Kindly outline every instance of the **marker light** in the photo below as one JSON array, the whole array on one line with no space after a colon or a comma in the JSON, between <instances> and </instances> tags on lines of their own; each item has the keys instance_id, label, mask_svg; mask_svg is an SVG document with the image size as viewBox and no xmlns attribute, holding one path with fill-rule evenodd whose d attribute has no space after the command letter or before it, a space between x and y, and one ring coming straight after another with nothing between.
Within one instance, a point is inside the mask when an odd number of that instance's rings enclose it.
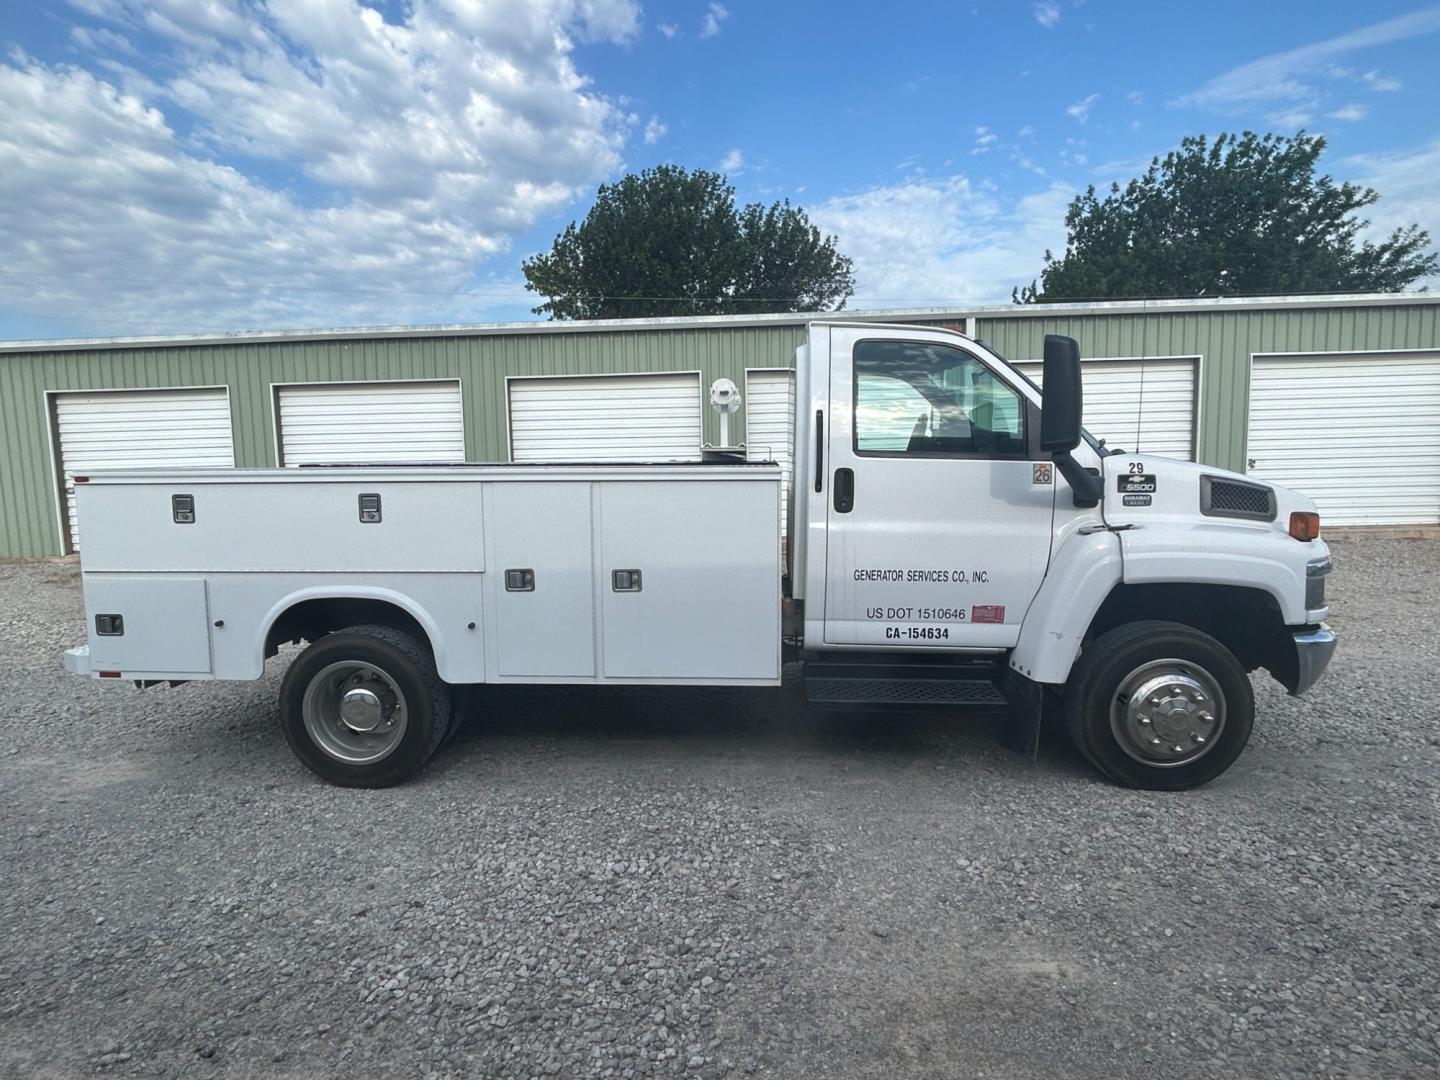
<instances>
[{"instance_id":1,"label":"marker light","mask_svg":"<svg viewBox=\"0 0 1440 1080\"><path fill-rule=\"evenodd\" d=\"M1320 518L1318 513L1297 511L1291 513L1289 520L1289 535L1298 540L1309 542L1318 538L1320 530Z\"/></svg>"}]
</instances>

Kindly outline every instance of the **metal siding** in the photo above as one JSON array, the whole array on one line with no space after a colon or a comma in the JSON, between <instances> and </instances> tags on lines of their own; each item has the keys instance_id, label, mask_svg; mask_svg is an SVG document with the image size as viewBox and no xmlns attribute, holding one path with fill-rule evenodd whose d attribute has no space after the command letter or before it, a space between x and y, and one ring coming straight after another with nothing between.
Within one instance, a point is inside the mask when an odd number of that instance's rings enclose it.
<instances>
[{"instance_id":1,"label":"metal siding","mask_svg":"<svg viewBox=\"0 0 1440 1080\"><path fill-rule=\"evenodd\" d=\"M1249 462L1255 476L1298 490L1315 499L1323 522L1341 525L1440 524L1440 353L1260 357L1255 360L1249 429Z\"/></svg>"},{"instance_id":2,"label":"metal siding","mask_svg":"<svg viewBox=\"0 0 1440 1080\"><path fill-rule=\"evenodd\" d=\"M452 380L415 382L373 382L285 386L278 388L279 428L284 465L391 463L449 463L466 461L460 382Z\"/></svg>"},{"instance_id":3,"label":"metal siding","mask_svg":"<svg viewBox=\"0 0 1440 1080\"><path fill-rule=\"evenodd\" d=\"M1084 356L1197 355L1202 357L1198 399L1197 460L1244 472L1246 457L1246 421L1251 358L1255 353L1300 351L1337 352L1440 347L1440 307L1440 303L1389 306L1216 311L1199 313L1167 312L1048 316L1043 315L978 317L976 335L1015 362L1039 359L1045 333L1063 333L1076 338Z\"/></svg>"},{"instance_id":4,"label":"metal siding","mask_svg":"<svg viewBox=\"0 0 1440 1080\"><path fill-rule=\"evenodd\" d=\"M237 465L255 467L274 465L273 385L300 382L348 382L365 370L382 379L449 378L462 380L467 457L475 461L506 460L506 376L700 370L702 387L724 375L742 386L746 368L793 366L794 350L804 341L804 326L793 325L589 331L559 334L484 334L432 337L149 344L138 347L75 347L0 355L0 557L51 556L61 552L45 402L45 391L131 387L229 385ZM1439 302L1362 308L1318 306L1267 312L1268 327L1257 311L1151 312L1147 352L1202 356L1197 454L1202 461L1243 470L1250 354L1299 347L1321 351L1440 348ZM1013 360L1039 359L1044 332L1071 333L1087 355L1139 355L1141 318L1133 313L1107 311L1088 314L978 315L976 333ZM708 408L703 418L706 442L718 442L718 420ZM1276 337L1297 343L1277 348Z\"/></svg>"}]
</instances>

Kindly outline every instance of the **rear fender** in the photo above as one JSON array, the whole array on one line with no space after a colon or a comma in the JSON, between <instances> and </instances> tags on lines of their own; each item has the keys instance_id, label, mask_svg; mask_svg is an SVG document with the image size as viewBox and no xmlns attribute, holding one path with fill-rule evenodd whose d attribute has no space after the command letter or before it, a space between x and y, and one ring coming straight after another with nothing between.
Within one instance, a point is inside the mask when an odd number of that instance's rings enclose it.
<instances>
[{"instance_id":1,"label":"rear fender","mask_svg":"<svg viewBox=\"0 0 1440 1080\"><path fill-rule=\"evenodd\" d=\"M445 647L445 639L430 613L412 598L394 589L346 583L342 585L311 587L294 591L275 603L262 620L251 650L257 674L263 671L266 645L271 629L285 612L304 602L312 600L364 600L388 604L410 615L424 632L434 655L441 678L454 678L462 682L466 673L455 670Z\"/></svg>"}]
</instances>

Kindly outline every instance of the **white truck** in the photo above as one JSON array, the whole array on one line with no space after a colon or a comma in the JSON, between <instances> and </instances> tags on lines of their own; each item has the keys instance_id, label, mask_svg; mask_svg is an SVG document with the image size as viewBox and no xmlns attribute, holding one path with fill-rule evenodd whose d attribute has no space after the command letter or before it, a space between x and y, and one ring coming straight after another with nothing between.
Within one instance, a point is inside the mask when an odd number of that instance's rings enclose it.
<instances>
[{"instance_id":1,"label":"white truck","mask_svg":"<svg viewBox=\"0 0 1440 1080\"><path fill-rule=\"evenodd\" d=\"M1045 337L1043 391L983 344L947 329L816 321L798 351L793 488L785 529L780 467L730 456L690 463L115 471L76 477L88 642L64 654L71 673L137 683L257 679L284 642L309 642L283 677L280 727L303 764L333 783L370 788L413 776L443 742L472 683L780 685L784 661L798 658L810 703L834 707L992 709L1013 748L1033 754L1047 706L1098 770L1120 784L1157 789L1189 789L1219 776L1245 748L1255 708L1248 672L1264 666L1294 695L1309 689L1329 662L1336 639L1324 622L1330 557L1313 503L1299 494L1206 466L1107 449L1081 428L1081 359L1073 339Z\"/></svg>"}]
</instances>

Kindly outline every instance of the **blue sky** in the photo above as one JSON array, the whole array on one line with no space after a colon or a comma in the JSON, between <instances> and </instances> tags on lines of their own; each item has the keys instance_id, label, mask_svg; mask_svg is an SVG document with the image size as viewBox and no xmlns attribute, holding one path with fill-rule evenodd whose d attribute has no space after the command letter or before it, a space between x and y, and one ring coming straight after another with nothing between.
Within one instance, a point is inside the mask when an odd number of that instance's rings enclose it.
<instances>
[{"instance_id":1,"label":"blue sky","mask_svg":"<svg viewBox=\"0 0 1440 1080\"><path fill-rule=\"evenodd\" d=\"M1440 8L1407 4L1035 2L874 5L620 0L430 0L363 5L350 0L55 0L6 6L0 62L0 339L531 318L518 263L586 210L597 184L659 161L725 170L744 201L789 198L805 207L857 262L856 309L996 303L1038 273L1046 247L1063 247L1065 205L1088 185L1128 179L1187 134L1241 129L1327 135L1326 171L1377 187L1376 233L1417 220L1440 239Z\"/></svg>"}]
</instances>

